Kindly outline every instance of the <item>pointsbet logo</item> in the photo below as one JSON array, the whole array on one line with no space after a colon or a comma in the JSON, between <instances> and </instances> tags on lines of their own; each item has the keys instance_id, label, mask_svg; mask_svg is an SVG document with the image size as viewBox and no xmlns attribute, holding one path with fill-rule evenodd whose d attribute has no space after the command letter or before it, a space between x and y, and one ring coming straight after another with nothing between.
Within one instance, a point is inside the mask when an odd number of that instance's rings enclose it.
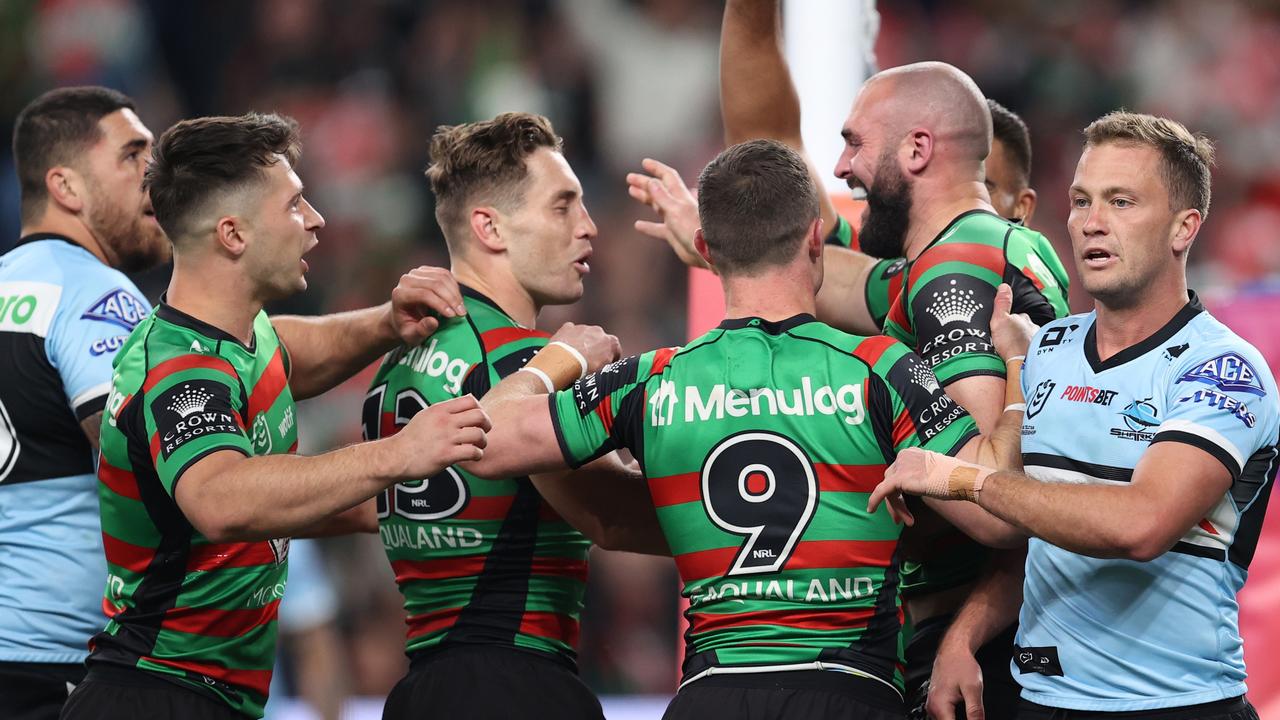
<instances>
[{"instance_id":1,"label":"pointsbet logo","mask_svg":"<svg viewBox=\"0 0 1280 720\"><path fill-rule=\"evenodd\" d=\"M846 424L859 425L865 420L862 384L848 384L833 388L829 385L815 386L811 377L802 377L800 388L729 388L720 383L705 389L692 385L683 387L683 392L672 382L663 380L649 400L652 426L665 426L682 417L687 424L731 417L788 415L803 416L841 416Z\"/></svg>"}]
</instances>

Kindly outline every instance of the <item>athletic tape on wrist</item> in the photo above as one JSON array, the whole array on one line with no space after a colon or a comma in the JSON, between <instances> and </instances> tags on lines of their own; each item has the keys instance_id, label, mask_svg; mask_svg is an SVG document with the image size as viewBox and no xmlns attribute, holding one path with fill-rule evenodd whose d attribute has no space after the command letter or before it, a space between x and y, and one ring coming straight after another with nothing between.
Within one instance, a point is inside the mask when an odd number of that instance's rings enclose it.
<instances>
[{"instance_id":1,"label":"athletic tape on wrist","mask_svg":"<svg viewBox=\"0 0 1280 720\"><path fill-rule=\"evenodd\" d=\"M1025 402L1020 402L1007 405L1002 412L1014 411L1026 413L1026 406Z\"/></svg>"},{"instance_id":2,"label":"athletic tape on wrist","mask_svg":"<svg viewBox=\"0 0 1280 720\"><path fill-rule=\"evenodd\" d=\"M517 372L527 372L533 374L541 380L549 394L556 392L556 389L550 377L540 369L526 366L519 369Z\"/></svg>"},{"instance_id":3,"label":"athletic tape on wrist","mask_svg":"<svg viewBox=\"0 0 1280 720\"><path fill-rule=\"evenodd\" d=\"M552 341L547 344L550 345L558 346L569 352L579 363L581 370L579 377L586 375L589 368L588 364L584 356L575 348L561 341Z\"/></svg>"}]
</instances>

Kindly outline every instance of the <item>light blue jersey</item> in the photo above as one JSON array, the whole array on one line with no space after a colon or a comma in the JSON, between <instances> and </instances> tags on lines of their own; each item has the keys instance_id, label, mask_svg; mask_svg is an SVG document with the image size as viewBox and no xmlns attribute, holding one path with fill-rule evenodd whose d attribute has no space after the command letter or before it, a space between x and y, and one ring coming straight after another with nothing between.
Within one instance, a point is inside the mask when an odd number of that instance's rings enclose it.
<instances>
[{"instance_id":1,"label":"light blue jersey","mask_svg":"<svg viewBox=\"0 0 1280 720\"><path fill-rule=\"evenodd\" d=\"M102 263L86 249L56 234L24 237L17 247L0 257L0 662L80 663L87 656L87 641L106 624L101 605L106 578L96 487L95 456L79 422L102 410L110 387L112 358L134 326L151 308L126 276Z\"/></svg>"},{"instance_id":2,"label":"light blue jersey","mask_svg":"<svg viewBox=\"0 0 1280 720\"><path fill-rule=\"evenodd\" d=\"M1032 342L1022 378L1028 406L1021 435L1025 472L1046 482L1129 483L1136 464L1152 443L1177 442L1198 447L1224 463L1234 480L1230 490L1170 551L1149 562L1085 557L1032 538L1027 559L1024 598L1012 672L1024 688L1022 697L1040 705L1081 710L1115 712L1187 706L1244 695L1246 684L1236 596L1243 584L1258 540L1276 467L1280 417L1274 378L1257 351L1202 309L1193 293L1190 302L1157 334L1102 362L1097 357L1093 312L1047 323Z\"/></svg>"}]
</instances>

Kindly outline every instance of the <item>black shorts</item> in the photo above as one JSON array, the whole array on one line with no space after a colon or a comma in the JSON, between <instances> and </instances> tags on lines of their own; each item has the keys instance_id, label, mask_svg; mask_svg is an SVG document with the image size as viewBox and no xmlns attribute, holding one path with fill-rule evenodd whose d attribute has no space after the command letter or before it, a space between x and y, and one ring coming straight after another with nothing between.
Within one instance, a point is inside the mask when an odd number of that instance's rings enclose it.
<instances>
[{"instance_id":1,"label":"black shorts","mask_svg":"<svg viewBox=\"0 0 1280 720\"><path fill-rule=\"evenodd\" d=\"M1017 717L1018 720L1259 720L1259 716L1251 704L1243 696L1235 698L1190 706L1155 710L1124 712L1101 712L1079 711L1048 707L1022 700Z\"/></svg>"},{"instance_id":2,"label":"black shorts","mask_svg":"<svg viewBox=\"0 0 1280 720\"><path fill-rule=\"evenodd\" d=\"M414 653L408 674L392 689L384 707L383 720L423 720L434 718L488 720L525 719L604 720L599 701L568 664L539 652L484 645L465 645Z\"/></svg>"},{"instance_id":3,"label":"black shorts","mask_svg":"<svg viewBox=\"0 0 1280 720\"><path fill-rule=\"evenodd\" d=\"M83 664L0 662L0 709L5 720L56 720L73 687L83 681L86 669Z\"/></svg>"},{"instance_id":4,"label":"black shorts","mask_svg":"<svg viewBox=\"0 0 1280 720\"><path fill-rule=\"evenodd\" d=\"M61 716L62 720L247 720L245 716L215 698L158 677L151 673L133 668L98 663L90 667L84 681L77 686L64 706Z\"/></svg>"},{"instance_id":5,"label":"black shorts","mask_svg":"<svg viewBox=\"0 0 1280 720\"><path fill-rule=\"evenodd\" d=\"M821 718L825 720L902 720L904 712L901 698L894 689L878 681L836 671L805 670L763 673L728 673L708 676L692 682L679 691L666 710L662 720L707 720L711 718L733 718L737 720L775 720L787 718Z\"/></svg>"},{"instance_id":6,"label":"black shorts","mask_svg":"<svg viewBox=\"0 0 1280 720\"><path fill-rule=\"evenodd\" d=\"M1010 668L1017 627L1015 623L979 649L975 657L982 670L984 684L983 697L986 720L1013 720L1019 711L1021 687L1012 676ZM905 678L907 706L911 718L925 718L924 710L933 664L941 641L954 616L946 615L927 619L917 626L905 650L906 669ZM962 709L957 712L957 717L965 717Z\"/></svg>"}]
</instances>

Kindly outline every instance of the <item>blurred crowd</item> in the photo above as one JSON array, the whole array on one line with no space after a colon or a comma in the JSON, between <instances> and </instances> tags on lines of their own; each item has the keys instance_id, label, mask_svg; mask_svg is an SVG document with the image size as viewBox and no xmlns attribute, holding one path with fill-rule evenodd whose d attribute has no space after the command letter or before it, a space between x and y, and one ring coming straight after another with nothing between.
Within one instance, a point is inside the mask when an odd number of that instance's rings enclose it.
<instances>
[{"instance_id":1,"label":"blurred crowd","mask_svg":"<svg viewBox=\"0 0 1280 720\"><path fill-rule=\"evenodd\" d=\"M665 247L633 231L632 222L648 212L627 200L624 175L644 157L663 159L692 180L719 147L717 57L720 3L710 0L186 0L5 0L0 7L0 127L7 139L19 108L43 90L60 85L105 83L136 98L142 118L157 133L181 117L274 110L298 118L305 138L301 172L310 199L328 220L310 262L310 289L273 311L312 313L356 308L383 300L401 272L416 264L448 264L423 171L434 127L485 118L506 110L538 111L552 119L586 191L586 203L600 229L584 302L543 314L548 330L568 319L601 323L622 339L624 350L637 351L684 340L686 274ZM876 53L880 68L923 59L946 60L969 72L987 94L1024 116L1032 132L1039 207L1033 224L1066 251L1066 196L1085 123L1116 107L1171 116L1218 140L1213 210L1191 257L1193 283L1212 304L1280 294L1280 68L1280 8L1259 2L1055 2L1051 0L898 1L880 4L881 28ZM582 639L582 675L601 693L669 693L678 675L676 574L668 561L598 552L593 560ZM331 579L331 592L316 595L292 636L322 626L350 693L384 696L405 669L401 601L376 536L324 541L317 563ZM315 452L358 439L359 411L368 375L302 405L302 452ZM0 226L6 247L18 237L17 188L7 147L0 155ZM139 281L154 301L168 277L163 269ZM297 684L311 654L303 651L283 674ZM1072 309L1087 309L1090 300L1076 292ZM814 158L825 169L835 158Z\"/></svg>"}]
</instances>

